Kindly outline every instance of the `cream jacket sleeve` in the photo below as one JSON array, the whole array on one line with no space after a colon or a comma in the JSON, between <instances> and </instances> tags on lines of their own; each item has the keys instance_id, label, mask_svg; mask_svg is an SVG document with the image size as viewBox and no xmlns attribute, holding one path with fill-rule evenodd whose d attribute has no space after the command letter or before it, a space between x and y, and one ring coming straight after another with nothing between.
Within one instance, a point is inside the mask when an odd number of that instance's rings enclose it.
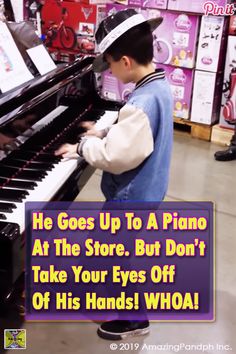
<instances>
[{"instance_id":1,"label":"cream jacket sleeve","mask_svg":"<svg viewBox=\"0 0 236 354\"><path fill-rule=\"evenodd\" d=\"M95 137L90 137L83 143L82 150L83 156L89 164L95 167L115 174L119 174L135 168L139 165L152 153L154 146L153 136L148 117L142 110L127 104L120 110L119 115L118 122L111 127L106 137L102 139Z\"/></svg>"}]
</instances>

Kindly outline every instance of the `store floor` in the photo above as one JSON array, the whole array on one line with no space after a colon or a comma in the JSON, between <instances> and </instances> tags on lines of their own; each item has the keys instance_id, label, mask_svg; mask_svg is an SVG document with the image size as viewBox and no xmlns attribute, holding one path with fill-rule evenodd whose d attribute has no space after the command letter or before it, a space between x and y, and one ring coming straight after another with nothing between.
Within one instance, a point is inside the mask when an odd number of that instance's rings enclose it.
<instances>
[{"instance_id":1,"label":"store floor","mask_svg":"<svg viewBox=\"0 0 236 354\"><path fill-rule=\"evenodd\" d=\"M192 139L188 136L177 133L175 139L168 196L168 200L213 200L216 204L216 317L216 321L212 323L151 323L151 331L148 336L129 339L126 343L139 343L139 348L135 353L152 353L159 352L167 354L176 352L183 353L200 353L204 351L201 345L206 345L204 353L224 353L230 350L231 353L236 353L236 319L235 315L236 303L236 199L236 161L228 162L216 162L213 157L214 152L221 147L209 143ZM65 353L69 354L96 353L112 353L110 346L111 342L103 340L97 337L96 330L98 326L96 323L23 323L21 327L27 329L27 353L38 354L58 354ZM101 173L97 170L85 188L78 197L78 200L102 200L102 195L99 189L99 185ZM171 348L171 345L180 345L181 343L188 345L199 345L195 349L188 347L179 351L177 346ZM20 328L18 327L9 327L15 325L8 320L8 328ZM132 352L127 344L125 352Z\"/></svg>"}]
</instances>

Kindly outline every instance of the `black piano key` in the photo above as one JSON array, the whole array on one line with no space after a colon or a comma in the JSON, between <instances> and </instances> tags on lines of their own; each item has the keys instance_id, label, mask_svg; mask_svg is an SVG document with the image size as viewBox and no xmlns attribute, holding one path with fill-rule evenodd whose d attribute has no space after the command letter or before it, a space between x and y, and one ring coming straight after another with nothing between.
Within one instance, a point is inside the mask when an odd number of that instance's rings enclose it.
<instances>
[{"instance_id":1,"label":"black piano key","mask_svg":"<svg viewBox=\"0 0 236 354\"><path fill-rule=\"evenodd\" d=\"M53 166L53 164L48 163L44 163L36 162L33 161L28 164L27 164L26 168L28 169L37 170L52 170ZM3 161L4 165L5 165L13 167L18 167L20 168L26 165L26 161L13 159L6 159Z\"/></svg>"},{"instance_id":2,"label":"black piano key","mask_svg":"<svg viewBox=\"0 0 236 354\"><path fill-rule=\"evenodd\" d=\"M6 178L10 178L15 175L18 171L19 170L11 167L8 167L1 164L0 165L0 177Z\"/></svg>"},{"instance_id":3,"label":"black piano key","mask_svg":"<svg viewBox=\"0 0 236 354\"><path fill-rule=\"evenodd\" d=\"M17 174L17 178L21 179L25 180L24 179L32 181L42 181L45 176L47 176L47 173L43 171L29 170L24 169L26 170L22 170Z\"/></svg>"},{"instance_id":4,"label":"black piano key","mask_svg":"<svg viewBox=\"0 0 236 354\"><path fill-rule=\"evenodd\" d=\"M5 185L7 183L6 187L18 188L20 189L29 190L33 190L38 185L35 182L27 181L13 180L15 179L10 180L2 178L0 178L0 185Z\"/></svg>"},{"instance_id":5,"label":"black piano key","mask_svg":"<svg viewBox=\"0 0 236 354\"><path fill-rule=\"evenodd\" d=\"M59 145L47 147L45 150L45 152L49 153L53 155L54 155L55 149L56 151L58 147L59 148L62 144L57 144Z\"/></svg>"},{"instance_id":6,"label":"black piano key","mask_svg":"<svg viewBox=\"0 0 236 354\"><path fill-rule=\"evenodd\" d=\"M11 153L10 157L14 159L19 159L25 161L33 160L39 162L56 163L60 161L62 159L59 157L57 157L52 154L42 153L41 153L37 155L37 151L34 152L30 151L24 150L24 145L23 145L20 150L16 150Z\"/></svg>"},{"instance_id":7,"label":"black piano key","mask_svg":"<svg viewBox=\"0 0 236 354\"><path fill-rule=\"evenodd\" d=\"M82 120L85 121L93 121L98 120L101 116L105 114L105 110L95 109L93 109L91 110L84 115Z\"/></svg>"},{"instance_id":8,"label":"black piano key","mask_svg":"<svg viewBox=\"0 0 236 354\"><path fill-rule=\"evenodd\" d=\"M4 188L5 189L0 189L0 200L14 202L20 202L29 194L27 191L21 190L16 190Z\"/></svg>"},{"instance_id":9,"label":"black piano key","mask_svg":"<svg viewBox=\"0 0 236 354\"><path fill-rule=\"evenodd\" d=\"M41 154L35 158L35 161L38 162L44 162L48 163L55 164L59 163L61 159L61 157L58 158L56 155L54 158L54 155L48 154L49 155L45 154L46 155Z\"/></svg>"},{"instance_id":10,"label":"black piano key","mask_svg":"<svg viewBox=\"0 0 236 354\"><path fill-rule=\"evenodd\" d=\"M35 156L35 152L24 151L23 149L24 145L23 146L22 144L21 149L16 150L12 151L10 157L11 155L11 158L21 159L25 161L28 161L34 158Z\"/></svg>"},{"instance_id":11,"label":"black piano key","mask_svg":"<svg viewBox=\"0 0 236 354\"><path fill-rule=\"evenodd\" d=\"M0 213L0 219L2 220L6 220L7 218L5 214Z\"/></svg>"},{"instance_id":12,"label":"black piano key","mask_svg":"<svg viewBox=\"0 0 236 354\"><path fill-rule=\"evenodd\" d=\"M40 170L51 171L54 167L53 163L47 162L49 163L45 162L32 161L28 166L27 164L27 168L35 170Z\"/></svg>"},{"instance_id":13,"label":"black piano key","mask_svg":"<svg viewBox=\"0 0 236 354\"><path fill-rule=\"evenodd\" d=\"M37 181L41 181L47 174L46 172L29 170L19 170L15 168L9 167L2 164L0 164L0 177L9 178L15 177L15 178L23 180Z\"/></svg>"},{"instance_id":14,"label":"black piano key","mask_svg":"<svg viewBox=\"0 0 236 354\"><path fill-rule=\"evenodd\" d=\"M0 202L0 212L11 213L13 212L13 209L16 209L16 205L12 203L8 203Z\"/></svg>"}]
</instances>

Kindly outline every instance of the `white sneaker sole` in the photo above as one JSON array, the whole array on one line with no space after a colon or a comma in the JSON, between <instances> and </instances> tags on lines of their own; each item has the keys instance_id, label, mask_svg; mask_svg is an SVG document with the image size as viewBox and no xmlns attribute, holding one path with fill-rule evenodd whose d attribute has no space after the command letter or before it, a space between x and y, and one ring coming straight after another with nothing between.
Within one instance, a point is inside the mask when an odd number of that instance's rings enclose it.
<instances>
[{"instance_id":1,"label":"white sneaker sole","mask_svg":"<svg viewBox=\"0 0 236 354\"><path fill-rule=\"evenodd\" d=\"M131 337L145 335L149 333L150 331L150 327L147 327L147 328L132 330L134 331L129 331L120 333L110 332L104 330L100 328L99 327L97 332L100 337L104 339L113 340L117 340L126 339Z\"/></svg>"}]
</instances>

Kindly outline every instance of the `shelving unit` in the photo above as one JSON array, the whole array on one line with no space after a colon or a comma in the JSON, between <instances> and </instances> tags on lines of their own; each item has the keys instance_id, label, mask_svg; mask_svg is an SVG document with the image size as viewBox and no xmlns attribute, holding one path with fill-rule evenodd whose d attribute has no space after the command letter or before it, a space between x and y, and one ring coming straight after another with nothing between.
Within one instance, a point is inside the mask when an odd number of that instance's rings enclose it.
<instances>
[{"instance_id":1,"label":"shelving unit","mask_svg":"<svg viewBox=\"0 0 236 354\"><path fill-rule=\"evenodd\" d=\"M177 128L186 132L190 133L192 138L195 138L207 141L211 141L211 137L212 131L213 126L205 125L206 124L195 123L185 119L179 118L174 117L174 124L175 128Z\"/></svg>"},{"instance_id":2,"label":"shelving unit","mask_svg":"<svg viewBox=\"0 0 236 354\"><path fill-rule=\"evenodd\" d=\"M230 141L232 137L234 131L230 129L223 128L218 125L214 125L216 126L213 126L212 131L211 142L221 145L225 146L229 146L230 145Z\"/></svg>"}]
</instances>

